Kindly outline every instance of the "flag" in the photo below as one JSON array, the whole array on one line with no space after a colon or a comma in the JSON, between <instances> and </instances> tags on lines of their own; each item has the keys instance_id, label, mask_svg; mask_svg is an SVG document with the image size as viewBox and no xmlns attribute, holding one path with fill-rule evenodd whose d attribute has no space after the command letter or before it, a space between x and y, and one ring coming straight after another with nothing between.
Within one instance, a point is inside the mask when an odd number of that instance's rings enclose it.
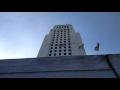
<instances>
[{"instance_id":1,"label":"flag","mask_svg":"<svg viewBox=\"0 0 120 90\"><path fill-rule=\"evenodd\" d=\"M100 45L97 41L97 45L94 49L95 51L99 51L99 47Z\"/></svg>"},{"instance_id":2,"label":"flag","mask_svg":"<svg viewBox=\"0 0 120 90\"><path fill-rule=\"evenodd\" d=\"M80 47L79 45L79 49L84 49L84 45L83 43Z\"/></svg>"}]
</instances>

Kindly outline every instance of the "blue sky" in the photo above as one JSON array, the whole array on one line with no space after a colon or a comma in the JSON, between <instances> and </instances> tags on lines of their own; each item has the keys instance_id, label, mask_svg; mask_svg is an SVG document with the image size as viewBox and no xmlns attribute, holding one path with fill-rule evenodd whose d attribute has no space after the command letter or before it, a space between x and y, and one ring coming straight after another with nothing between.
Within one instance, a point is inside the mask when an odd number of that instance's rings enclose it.
<instances>
[{"instance_id":1,"label":"blue sky","mask_svg":"<svg viewBox=\"0 0 120 90\"><path fill-rule=\"evenodd\" d=\"M84 43L84 45L87 55L96 55L97 53L94 49L98 41L100 44L100 52L99 50L98 54L116 54L120 53L120 48L119 50L120 42L120 12L0 12L0 59L17 58L27 58L36 57L38 53L42 43L45 35L49 33L50 29L54 28L52 27L59 24L72 24L76 32L78 32L81 34L82 40Z\"/></svg>"}]
</instances>

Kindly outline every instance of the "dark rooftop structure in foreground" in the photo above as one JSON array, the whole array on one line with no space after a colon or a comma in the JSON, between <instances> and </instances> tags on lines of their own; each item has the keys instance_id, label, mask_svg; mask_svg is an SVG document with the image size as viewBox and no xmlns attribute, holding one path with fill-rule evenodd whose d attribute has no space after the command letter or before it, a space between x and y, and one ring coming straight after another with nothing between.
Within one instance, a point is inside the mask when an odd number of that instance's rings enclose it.
<instances>
[{"instance_id":1,"label":"dark rooftop structure in foreground","mask_svg":"<svg viewBox=\"0 0 120 90\"><path fill-rule=\"evenodd\" d=\"M94 55L76 56L68 56L54 57L50 57L32 58L14 59L12 59L0 60L0 78L119 78L120 76L120 54L109 54L107 55Z\"/></svg>"}]
</instances>

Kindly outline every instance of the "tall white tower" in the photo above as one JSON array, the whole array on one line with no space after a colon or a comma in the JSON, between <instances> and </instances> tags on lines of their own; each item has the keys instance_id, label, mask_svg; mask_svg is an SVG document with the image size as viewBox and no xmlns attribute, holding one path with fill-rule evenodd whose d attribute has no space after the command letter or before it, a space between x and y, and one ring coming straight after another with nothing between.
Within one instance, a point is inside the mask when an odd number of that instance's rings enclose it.
<instances>
[{"instance_id":1,"label":"tall white tower","mask_svg":"<svg viewBox=\"0 0 120 90\"><path fill-rule=\"evenodd\" d=\"M50 30L49 34L46 35L43 42L37 57L49 57L53 56L51 57L56 56L68 56L73 55L71 56L78 55L86 55L85 49L79 49L79 46L83 44L82 41L81 37L79 33L80 32L75 32L74 29L71 24L66 24L64 25L58 25L54 26L54 28Z\"/></svg>"}]
</instances>

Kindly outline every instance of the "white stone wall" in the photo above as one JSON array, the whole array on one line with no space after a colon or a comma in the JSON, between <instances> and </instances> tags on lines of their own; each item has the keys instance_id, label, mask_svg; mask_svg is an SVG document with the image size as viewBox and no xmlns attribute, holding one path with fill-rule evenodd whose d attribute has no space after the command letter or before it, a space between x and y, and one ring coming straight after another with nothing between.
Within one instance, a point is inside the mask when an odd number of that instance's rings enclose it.
<instances>
[{"instance_id":1,"label":"white stone wall","mask_svg":"<svg viewBox=\"0 0 120 90\"><path fill-rule=\"evenodd\" d=\"M41 47L37 57L47 57L51 56L49 57L54 56L63 56L78 55L86 55L85 50L78 49L79 46L82 45L82 41L79 33L76 33L73 27L71 26L73 25L67 24L63 25L58 25L54 26L54 28L50 30L49 34L45 36L44 40ZM60 44L63 44L65 45L62 45L60 48Z\"/></svg>"}]
</instances>

